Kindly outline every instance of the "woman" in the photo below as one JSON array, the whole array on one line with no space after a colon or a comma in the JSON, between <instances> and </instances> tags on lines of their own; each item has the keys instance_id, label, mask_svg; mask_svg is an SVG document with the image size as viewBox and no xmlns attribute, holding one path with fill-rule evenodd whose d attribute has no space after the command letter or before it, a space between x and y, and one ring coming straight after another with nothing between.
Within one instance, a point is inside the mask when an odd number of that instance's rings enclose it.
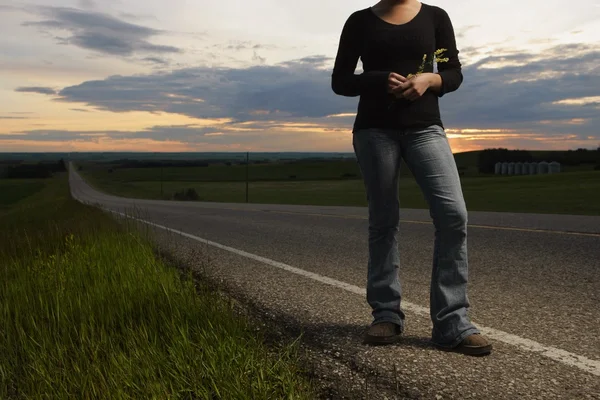
<instances>
[{"instance_id":1,"label":"woman","mask_svg":"<svg viewBox=\"0 0 600 400\"><path fill-rule=\"evenodd\" d=\"M466 230L467 213L457 169L440 116L438 98L459 88L463 79L453 28L448 15L443 9L413 0L383 0L374 6L354 12L347 20L342 31L332 77L332 89L336 94L350 97L361 96L353 128L353 146L363 176L369 207L369 248L367 300L372 308L373 321L365 336L365 342L371 344L389 344L397 341L402 333L405 316L401 309L401 285L398 277L399 255L396 238L399 222L398 177L402 158L410 168L428 203L435 228L435 236L430 296L430 308L433 325L432 342L442 349L473 355L489 354L492 347L489 342L468 319L467 277L468 273ZM363 74L354 74L359 56L363 64ZM434 54L438 55L437 74L433 69Z\"/></svg>"}]
</instances>

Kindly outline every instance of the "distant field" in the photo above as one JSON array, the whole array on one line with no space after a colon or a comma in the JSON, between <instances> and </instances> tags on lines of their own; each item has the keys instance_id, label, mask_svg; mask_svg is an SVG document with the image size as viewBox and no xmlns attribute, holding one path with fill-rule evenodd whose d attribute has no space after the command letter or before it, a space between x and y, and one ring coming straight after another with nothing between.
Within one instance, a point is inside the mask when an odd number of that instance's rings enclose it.
<instances>
[{"instance_id":1,"label":"distant field","mask_svg":"<svg viewBox=\"0 0 600 400\"><path fill-rule=\"evenodd\" d=\"M275 180L286 180L290 179L303 180L339 179L346 173L355 178L359 176L359 168L354 160L342 161L301 162L262 164L250 164L248 171L250 179L254 181ZM162 173L163 181L245 181L246 175L246 165L233 165L217 164L206 167L164 167ZM83 164L85 171L91 170L98 176L104 175L108 179L115 179L126 182L144 181L160 179L161 168L115 168L111 165L91 164ZM113 173L108 171L113 168Z\"/></svg>"},{"instance_id":2,"label":"distant field","mask_svg":"<svg viewBox=\"0 0 600 400\"><path fill-rule=\"evenodd\" d=\"M110 175L110 180L117 180L125 182L160 180L161 173L163 181L189 181L200 182L204 181L215 182L246 181L246 165L235 164L228 166L222 163L215 164L205 167L164 167L162 173L160 168L120 168L114 163L102 163L80 162L86 171L91 170L96 176ZM320 161L301 161L293 162L254 164L251 158L248 170L250 181L257 181L274 180L278 181L289 180L326 180L349 179L361 177L359 167L354 157L344 160ZM474 151L455 154L456 164L464 177L480 176L476 168L479 151ZM576 166L569 166L563 165L562 169L566 172L589 171L593 169L593 164L584 164ZM564 152L541 152L532 152L533 155L551 161ZM401 175L408 178L412 176L406 164L402 162L401 169Z\"/></svg>"},{"instance_id":3,"label":"distant field","mask_svg":"<svg viewBox=\"0 0 600 400\"><path fill-rule=\"evenodd\" d=\"M462 177L463 190L469 210L600 215L600 203L596 200L600 189L600 171L591 171L591 166L584 166L588 171L568 172L554 175L514 176L509 177L468 175ZM254 165L250 166L249 201L253 203L366 206L366 198L363 184L355 162L331 162L333 163ZM110 174L105 167L97 169L88 164L81 173L96 187L109 193L133 198L171 199L174 193L183 189L194 188L202 201L229 202L245 202L245 168L241 166L215 166L196 168L164 168L161 194L160 168L142 168L115 170ZM400 182L400 199L402 208L427 208L426 204L413 178L407 172ZM342 174L358 174L356 179L341 179ZM295 175L296 179L290 179L288 175Z\"/></svg>"}]
</instances>

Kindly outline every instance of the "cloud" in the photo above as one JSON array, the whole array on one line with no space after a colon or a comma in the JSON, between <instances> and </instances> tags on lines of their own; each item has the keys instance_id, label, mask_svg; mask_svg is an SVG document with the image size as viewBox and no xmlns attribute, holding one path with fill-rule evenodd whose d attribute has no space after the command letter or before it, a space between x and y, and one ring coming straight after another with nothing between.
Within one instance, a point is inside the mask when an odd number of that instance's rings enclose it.
<instances>
[{"instance_id":1,"label":"cloud","mask_svg":"<svg viewBox=\"0 0 600 400\"><path fill-rule=\"evenodd\" d=\"M181 114L198 118L231 118L236 121L242 121L260 119L276 119L281 120L306 117L322 117L351 110L356 99L340 98L330 90L329 72L317 69L311 64L296 63L289 66L255 66L242 69L197 67L142 76L114 76L103 80L91 81L65 88L59 92L59 100L70 102L81 102L97 108L116 112L129 111L162 111Z\"/></svg>"},{"instance_id":2,"label":"cloud","mask_svg":"<svg viewBox=\"0 0 600 400\"><path fill-rule=\"evenodd\" d=\"M237 51L250 49L254 47L251 41L232 41L225 47L229 50L235 50Z\"/></svg>"},{"instance_id":3,"label":"cloud","mask_svg":"<svg viewBox=\"0 0 600 400\"><path fill-rule=\"evenodd\" d=\"M333 121L329 121L331 125L323 125L323 119L305 119L301 122L251 121L236 123L214 121L214 125L210 126L191 124L167 125L155 126L136 131L124 131L116 130L70 131L41 129L19 132L7 135L0 135L0 142L7 146L18 144L23 146L54 147L59 146L61 142L68 142L69 147L89 151L109 148L133 151L149 151L149 147L157 151L229 151L233 150L272 151L313 151L317 147L324 151L351 151L348 128L341 128ZM548 135L542 132L526 132L510 129L448 129L448 136L453 144L453 150L473 150L472 145L484 147L510 147L539 149L540 147L557 149L587 147L596 147L595 136L579 137L573 134L564 134Z\"/></svg>"},{"instance_id":4,"label":"cloud","mask_svg":"<svg viewBox=\"0 0 600 400\"><path fill-rule=\"evenodd\" d=\"M322 68L326 66L329 62L333 60L333 58L322 55L315 55L313 56L309 56L280 63L279 65L290 67L310 66L316 68Z\"/></svg>"},{"instance_id":5,"label":"cloud","mask_svg":"<svg viewBox=\"0 0 600 400\"><path fill-rule=\"evenodd\" d=\"M18 140L42 142L45 141L52 142L59 141L88 140L95 136L105 136L109 132L94 131L90 131L83 133L79 132L56 130L48 129L50 130L29 130L29 131L0 135L0 139L4 141L9 140Z\"/></svg>"},{"instance_id":6,"label":"cloud","mask_svg":"<svg viewBox=\"0 0 600 400\"><path fill-rule=\"evenodd\" d=\"M188 143L201 142L205 141L207 136L213 136L214 133L221 133L222 127L212 126L177 125L176 125L170 126L155 126L141 131L131 132L124 132L119 134L120 137L129 138L145 138L162 141L170 141L174 140Z\"/></svg>"},{"instance_id":7,"label":"cloud","mask_svg":"<svg viewBox=\"0 0 600 400\"><path fill-rule=\"evenodd\" d=\"M589 122L568 129L581 132L585 131L595 134L593 126L600 123L598 110L591 106L581 106L575 107L565 100L597 96L600 91L600 85L597 78L600 72L600 50L599 46L581 45L559 45L539 55L518 53L510 55L490 56L466 67L464 71L465 78L462 87L455 93L450 94L441 101L443 118L450 125L458 126L495 127L516 127L539 128L540 121L559 121L580 118ZM564 132L565 126L545 125L544 130L549 131Z\"/></svg>"},{"instance_id":8,"label":"cloud","mask_svg":"<svg viewBox=\"0 0 600 400\"><path fill-rule=\"evenodd\" d=\"M78 2L80 7L86 9L92 9L96 8L96 4L94 0L79 0Z\"/></svg>"},{"instance_id":9,"label":"cloud","mask_svg":"<svg viewBox=\"0 0 600 400\"><path fill-rule=\"evenodd\" d=\"M252 61L256 64L265 64L266 60L266 58L265 57L261 57L255 50L253 53Z\"/></svg>"},{"instance_id":10,"label":"cloud","mask_svg":"<svg viewBox=\"0 0 600 400\"><path fill-rule=\"evenodd\" d=\"M164 59L157 57L146 57L141 60L145 61L155 64L164 65L168 64L168 61Z\"/></svg>"},{"instance_id":11,"label":"cloud","mask_svg":"<svg viewBox=\"0 0 600 400\"><path fill-rule=\"evenodd\" d=\"M83 131L85 132L47 129L30 130L11 134L6 134L0 135L0 139L7 140L46 141L88 141L94 138L108 138L113 140L134 139L149 139L159 141L180 141L186 143L201 143L209 140L212 142L225 142L232 139L224 139L216 137L227 135L222 131L228 128L194 126L192 125L175 125L173 126L156 126L146 129L138 131L103 130Z\"/></svg>"},{"instance_id":12,"label":"cloud","mask_svg":"<svg viewBox=\"0 0 600 400\"><path fill-rule=\"evenodd\" d=\"M457 39L461 39L465 37L468 31L475 29L480 27L480 25L466 25L468 26L464 26L458 29L455 35Z\"/></svg>"},{"instance_id":13,"label":"cloud","mask_svg":"<svg viewBox=\"0 0 600 400\"><path fill-rule=\"evenodd\" d=\"M212 47L215 48L220 48L230 50L240 51L245 50L272 50L277 49L280 47L272 44L257 43L248 39L243 41L239 40L231 40L224 44L213 44Z\"/></svg>"},{"instance_id":14,"label":"cloud","mask_svg":"<svg viewBox=\"0 0 600 400\"><path fill-rule=\"evenodd\" d=\"M154 15L148 14L134 14L126 12L121 12L120 11L119 16L125 19L132 20L149 20L158 21L158 20Z\"/></svg>"},{"instance_id":15,"label":"cloud","mask_svg":"<svg viewBox=\"0 0 600 400\"><path fill-rule=\"evenodd\" d=\"M87 10L82 10L64 7L38 7L36 11L47 19L39 21L30 21L22 24L26 26L33 26L44 29L68 31L71 36L55 38L62 44L71 44L86 49L109 55L128 56L138 53L148 53L157 54L178 53L182 50L172 46L152 44L147 39L165 32L159 30L123 21L108 14ZM89 5L93 6L93 2L89 2Z\"/></svg>"},{"instance_id":16,"label":"cloud","mask_svg":"<svg viewBox=\"0 0 600 400\"><path fill-rule=\"evenodd\" d=\"M0 11L11 11L15 10L15 8L14 6L6 5L1 5L0 3Z\"/></svg>"},{"instance_id":17,"label":"cloud","mask_svg":"<svg viewBox=\"0 0 600 400\"><path fill-rule=\"evenodd\" d=\"M561 100L553 102L552 104L578 105L600 105L600 96L588 96L590 97L585 97L566 99Z\"/></svg>"},{"instance_id":18,"label":"cloud","mask_svg":"<svg viewBox=\"0 0 600 400\"><path fill-rule=\"evenodd\" d=\"M102 80L89 81L59 90L56 101L83 103L95 108L115 112L138 111L175 113L195 118L229 118L230 124L249 123L286 123L311 119L330 129L345 127L350 130L358 99L336 96L330 89L331 70L324 67L331 59L320 54L274 65L263 65L244 68L219 68L197 67L132 76L112 76ZM539 54L505 53L489 56L464 68L464 82L459 91L445 95L440 101L442 118L447 128L499 128L556 135L572 134L582 138L599 136L596 127L600 125L597 103L588 101L600 92L598 81L600 52L599 47L590 45L560 45ZM170 129L171 135L189 134L191 127ZM327 118L333 115L342 115L344 118Z\"/></svg>"},{"instance_id":19,"label":"cloud","mask_svg":"<svg viewBox=\"0 0 600 400\"><path fill-rule=\"evenodd\" d=\"M296 124L274 123L266 121L247 123L217 123L213 126L201 126L192 124L163 126L155 126L137 131L110 130L78 131L39 129L0 135L0 142L4 146L22 146L40 148L59 147L61 143L68 143L68 148L96 151L108 148L126 151L147 151L151 148L157 151L229 151L241 150L262 151L314 151L314 144L318 143L322 151L339 151L340 145L347 145L348 131L334 128L324 131L318 121Z\"/></svg>"},{"instance_id":20,"label":"cloud","mask_svg":"<svg viewBox=\"0 0 600 400\"><path fill-rule=\"evenodd\" d=\"M56 94L58 92L54 89L49 87L19 87L15 89L16 92L33 93L52 95Z\"/></svg>"}]
</instances>

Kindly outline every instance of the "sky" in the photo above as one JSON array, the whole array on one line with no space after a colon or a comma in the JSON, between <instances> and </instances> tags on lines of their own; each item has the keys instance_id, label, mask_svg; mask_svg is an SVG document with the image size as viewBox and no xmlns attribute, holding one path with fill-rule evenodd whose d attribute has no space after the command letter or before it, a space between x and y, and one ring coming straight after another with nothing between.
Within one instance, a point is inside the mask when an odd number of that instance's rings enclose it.
<instances>
[{"instance_id":1,"label":"sky","mask_svg":"<svg viewBox=\"0 0 600 400\"><path fill-rule=\"evenodd\" d=\"M351 131L359 99L334 95L329 84L342 26L351 13L376 4L361 0L246 1L170 0L0 0L0 152L111 151L328 151L352 152ZM441 114L453 152L496 147L515 149L565 149L600 147L600 0L582 0L571 3L555 0L439 0L428 4L443 8L452 19L465 81L457 91L440 98Z\"/></svg>"}]
</instances>

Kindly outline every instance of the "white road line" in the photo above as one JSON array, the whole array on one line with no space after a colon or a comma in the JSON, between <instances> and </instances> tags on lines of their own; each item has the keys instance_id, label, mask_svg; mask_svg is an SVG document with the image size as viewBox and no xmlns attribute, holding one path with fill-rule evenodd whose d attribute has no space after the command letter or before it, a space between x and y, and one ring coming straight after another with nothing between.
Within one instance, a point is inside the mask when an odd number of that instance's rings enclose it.
<instances>
[{"instance_id":1,"label":"white road line","mask_svg":"<svg viewBox=\"0 0 600 400\"><path fill-rule=\"evenodd\" d=\"M490 338L519 348L523 350L533 352L567 365L578 368L593 375L600 376L600 361L587 358L555 347L544 345L535 341L492 328L485 327L474 323L481 332ZM205 239L152 222L130 216L120 212L101 207L105 210L165 230L232 253L284 270L313 280L339 288L362 296L366 295L366 290L357 286L301 269L267 258ZM419 305L403 301L403 309L416 314L429 316L429 309Z\"/></svg>"}]
</instances>

